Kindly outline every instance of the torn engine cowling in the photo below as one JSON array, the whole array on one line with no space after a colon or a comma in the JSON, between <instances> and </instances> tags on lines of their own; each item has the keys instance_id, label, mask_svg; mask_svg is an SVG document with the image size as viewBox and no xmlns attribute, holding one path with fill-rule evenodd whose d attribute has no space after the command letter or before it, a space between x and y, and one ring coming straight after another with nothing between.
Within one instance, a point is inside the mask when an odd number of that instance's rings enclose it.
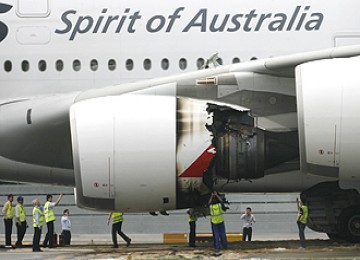
<instances>
[{"instance_id":1,"label":"torn engine cowling","mask_svg":"<svg viewBox=\"0 0 360 260\"><path fill-rule=\"evenodd\" d=\"M97 98L78 102L72 106L70 115L75 177L78 206L108 210L119 210L127 212L167 210L201 206L206 204L214 184L219 177L230 180L253 179L263 177L267 170L297 156L296 133L271 133L257 128L249 110L238 106L178 97L127 94L127 95Z\"/></svg>"},{"instance_id":2,"label":"torn engine cowling","mask_svg":"<svg viewBox=\"0 0 360 260\"><path fill-rule=\"evenodd\" d=\"M297 131L283 132L270 132L260 129L255 126L255 119L250 115L250 111L240 111L224 106L208 103L207 108L208 113L212 114L213 119L213 123L207 126L208 130L212 132L213 136L212 142L217 151L214 166L216 175L232 180L253 179L264 177L266 170L298 157L298 142Z\"/></svg>"}]
</instances>

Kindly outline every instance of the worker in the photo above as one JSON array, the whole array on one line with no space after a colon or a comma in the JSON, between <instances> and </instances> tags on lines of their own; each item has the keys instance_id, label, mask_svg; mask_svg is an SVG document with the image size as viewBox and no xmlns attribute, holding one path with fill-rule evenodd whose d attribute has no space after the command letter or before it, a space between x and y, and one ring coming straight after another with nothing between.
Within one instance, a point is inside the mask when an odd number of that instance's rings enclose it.
<instances>
[{"instance_id":1,"label":"worker","mask_svg":"<svg viewBox=\"0 0 360 260\"><path fill-rule=\"evenodd\" d=\"M216 254L220 254L220 240L222 245L223 249L227 249L227 242L226 233L223 214L226 209L224 205L223 201L219 194L215 191L215 193L214 191L209 199L209 203L211 224L213 233L215 249L216 249Z\"/></svg>"},{"instance_id":2,"label":"worker","mask_svg":"<svg viewBox=\"0 0 360 260\"><path fill-rule=\"evenodd\" d=\"M47 200L44 206L44 213L45 219L47 226L47 233L44 240L43 245L45 247L54 248L54 222L56 218L54 213L53 208L58 205L63 195L61 191L60 194L58 198L55 203L51 201L53 200L52 195L48 195L46 196L46 200Z\"/></svg>"},{"instance_id":3,"label":"worker","mask_svg":"<svg viewBox=\"0 0 360 260\"><path fill-rule=\"evenodd\" d=\"M121 229L122 227L123 217L123 213L121 212L111 212L109 215L107 223L109 226L110 219L112 219L112 234L113 248L118 248L117 238L117 234L119 234L123 239L126 243L127 248L130 245L131 241L131 239L123 233Z\"/></svg>"},{"instance_id":4,"label":"worker","mask_svg":"<svg viewBox=\"0 0 360 260\"><path fill-rule=\"evenodd\" d=\"M33 202L34 207L32 212L33 220L34 233L33 238L33 247L32 245L33 252L41 252L40 246L39 246L42 229L43 226L45 221L44 220L44 215L43 210L40 206L40 203L38 199L35 199Z\"/></svg>"},{"instance_id":5,"label":"worker","mask_svg":"<svg viewBox=\"0 0 360 260\"><path fill-rule=\"evenodd\" d=\"M65 246L69 246L71 241L71 222L69 217L70 213L68 209L65 209L61 218L62 232L63 238L63 242Z\"/></svg>"},{"instance_id":6,"label":"worker","mask_svg":"<svg viewBox=\"0 0 360 260\"><path fill-rule=\"evenodd\" d=\"M197 218L194 214L194 213L193 209L189 209L187 212L188 216L188 220L190 228L189 239L189 247L196 247L195 243L196 237L196 224Z\"/></svg>"},{"instance_id":7,"label":"worker","mask_svg":"<svg viewBox=\"0 0 360 260\"><path fill-rule=\"evenodd\" d=\"M2 209L3 217L4 217L5 233L5 237L6 247L11 247L11 239L13 222L13 218L15 214L15 212L12 204L13 200L13 195L11 194L10 193L7 197L7 201L4 205Z\"/></svg>"},{"instance_id":8,"label":"worker","mask_svg":"<svg viewBox=\"0 0 360 260\"><path fill-rule=\"evenodd\" d=\"M27 226L26 215L26 211L23 205L24 201L23 197L21 196L20 195L17 199L17 204L15 208L15 216L17 231L17 241L15 245L17 247L22 247L22 242L26 232Z\"/></svg>"},{"instance_id":9,"label":"worker","mask_svg":"<svg viewBox=\"0 0 360 260\"><path fill-rule=\"evenodd\" d=\"M302 250L303 249L307 248L306 247L305 233L304 232L306 227L308 215L308 208L306 204L306 199L302 197L300 201L297 197L296 200L298 210L298 214L297 223L299 230L299 236Z\"/></svg>"},{"instance_id":10,"label":"worker","mask_svg":"<svg viewBox=\"0 0 360 260\"><path fill-rule=\"evenodd\" d=\"M256 222L256 220L253 214L252 215L252 210L249 206L247 209L246 207L245 213L240 218L242 221L243 219L243 234L242 241L246 241L246 237L248 237L248 241L251 241L252 235L252 224Z\"/></svg>"}]
</instances>

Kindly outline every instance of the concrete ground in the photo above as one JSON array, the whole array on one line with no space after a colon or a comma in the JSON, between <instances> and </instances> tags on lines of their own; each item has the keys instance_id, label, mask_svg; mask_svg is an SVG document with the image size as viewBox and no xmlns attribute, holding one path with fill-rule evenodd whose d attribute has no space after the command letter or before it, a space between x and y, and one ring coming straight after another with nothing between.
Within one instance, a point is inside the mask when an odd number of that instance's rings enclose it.
<instances>
[{"instance_id":1,"label":"concrete ground","mask_svg":"<svg viewBox=\"0 0 360 260\"><path fill-rule=\"evenodd\" d=\"M111 245L112 241L111 234L109 233L107 234L72 234L72 244L77 245ZM126 234L132 239L132 244L163 244L163 234L156 233L152 234L134 234L130 233ZM293 240L298 240L298 234L296 233L289 234L279 233L275 233L269 234L267 233L263 234L253 233L253 241L270 241ZM316 240L327 240L328 238L326 234L322 233L309 232L305 232L307 239ZM33 232L30 230L28 235L27 233L24 240L24 244L28 244L28 245L32 243ZM0 233L0 246L5 244L5 235ZM16 234L13 233L12 238L13 245L16 240ZM43 231L41 238L42 242L45 236L46 227ZM120 244L124 243L119 236L118 240Z\"/></svg>"},{"instance_id":2,"label":"concrete ground","mask_svg":"<svg viewBox=\"0 0 360 260\"><path fill-rule=\"evenodd\" d=\"M195 249L187 247L187 244L173 244L171 245L159 243L136 243L131 245L128 248L124 246L114 249L110 245L104 244L75 244L69 247L58 247L54 249L43 248L43 252L33 253L31 247L27 246L23 248L13 249L0 248L0 259L56 259L60 260L65 259L122 259L126 260L135 259L360 259L360 244L336 243L329 240L308 240L308 247L305 249L299 249L299 241L295 240L283 240L281 241L268 241L236 242L230 243L228 249L222 251L220 256L215 256L214 251L210 243L199 244Z\"/></svg>"}]
</instances>

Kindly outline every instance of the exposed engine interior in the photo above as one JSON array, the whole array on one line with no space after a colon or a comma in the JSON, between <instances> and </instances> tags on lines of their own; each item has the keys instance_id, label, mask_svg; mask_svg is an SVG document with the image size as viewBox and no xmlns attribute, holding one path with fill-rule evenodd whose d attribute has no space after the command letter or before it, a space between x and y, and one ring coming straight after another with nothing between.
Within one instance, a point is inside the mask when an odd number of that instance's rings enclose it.
<instances>
[{"instance_id":1,"label":"exposed engine interior","mask_svg":"<svg viewBox=\"0 0 360 260\"><path fill-rule=\"evenodd\" d=\"M215 175L231 180L252 179L260 178L265 175L265 171L291 160L297 159L299 155L297 131L285 132L269 132L255 127L254 118L249 115L249 112L241 112L225 107L209 104L208 108L208 112L213 114L213 124L206 127L213 133L213 138L212 142L217 152L215 158Z\"/></svg>"},{"instance_id":2,"label":"exposed engine interior","mask_svg":"<svg viewBox=\"0 0 360 260\"><path fill-rule=\"evenodd\" d=\"M202 173L203 178L202 183L208 188L204 190L203 185L193 185L185 190L178 186L177 201L177 207L182 208L200 206L206 202L210 192L219 178L231 181L237 181L257 179L273 172L289 171L299 169L298 135L297 131L290 131L274 132L266 131L255 126L255 118L251 116L250 111L240 111L230 107L212 103L206 103L205 108L211 123L206 123L205 127L210 134L211 144L214 148L216 152L209 163L207 168ZM285 164L290 161L294 161L298 163Z\"/></svg>"}]
</instances>

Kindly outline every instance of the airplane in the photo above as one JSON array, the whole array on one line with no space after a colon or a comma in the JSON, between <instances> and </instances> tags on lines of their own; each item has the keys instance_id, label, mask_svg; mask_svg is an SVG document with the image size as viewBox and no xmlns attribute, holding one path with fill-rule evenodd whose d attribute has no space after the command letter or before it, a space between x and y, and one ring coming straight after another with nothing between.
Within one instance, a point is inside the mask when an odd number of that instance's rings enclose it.
<instances>
[{"instance_id":1,"label":"airplane","mask_svg":"<svg viewBox=\"0 0 360 260\"><path fill-rule=\"evenodd\" d=\"M359 132L360 127L358 99L360 40L357 2L350 0L317 1L291 0L164 1L116 0L0 0L0 181L71 186L75 188L76 202L79 207L103 211L152 212L188 208L201 208L213 190L221 192L298 192L309 201L309 227L315 231L327 233L330 238L360 242L360 178L358 162Z\"/></svg>"}]
</instances>

